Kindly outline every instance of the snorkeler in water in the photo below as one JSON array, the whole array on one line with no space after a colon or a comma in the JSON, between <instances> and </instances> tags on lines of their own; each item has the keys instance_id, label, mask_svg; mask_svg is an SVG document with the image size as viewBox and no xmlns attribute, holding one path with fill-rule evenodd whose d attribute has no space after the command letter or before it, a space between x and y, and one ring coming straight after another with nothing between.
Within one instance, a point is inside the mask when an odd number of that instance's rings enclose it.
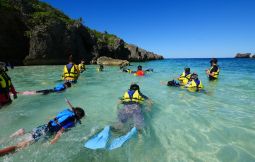
<instances>
[{"instance_id":1,"label":"snorkeler in water","mask_svg":"<svg viewBox=\"0 0 255 162\"><path fill-rule=\"evenodd\" d=\"M59 93L65 91L66 89L71 87L71 83L70 82L66 82L64 83L58 84L52 89L39 90L35 91L28 91L18 92L18 94L25 95L30 95L41 94L46 95L50 93L55 93L53 92Z\"/></svg>"},{"instance_id":2,"label":"snorkeler in water","mask_svg":"<svg viewBox=\"0 0 255 162\"><path fill-rule=\"evenodd\" d=\"M11 135L10 138L13 138L26 135L26 139L13 146L7 147L3 149L0 149L0 156L16 151L36 142L41 139L47 139L52 136L54 136L54 137L51 141L50 139L50 144L55 144L64 132L69 129L76 126L77 123L81 123L80 120L85 116L85 112L82 108L78 107L73 107L70 102L66 99L67 104L69 105L71 109L66 109L57 114L57 116L46 124L41 125L35 128L30 132L26 134L24 128L20 129Z\"/></svg>"}]
</instances>

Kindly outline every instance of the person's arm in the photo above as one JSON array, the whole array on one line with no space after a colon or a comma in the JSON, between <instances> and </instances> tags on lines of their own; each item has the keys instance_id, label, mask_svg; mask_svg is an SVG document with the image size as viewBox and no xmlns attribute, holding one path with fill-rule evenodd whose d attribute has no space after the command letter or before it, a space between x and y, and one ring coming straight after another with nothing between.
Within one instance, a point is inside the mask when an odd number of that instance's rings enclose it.
<instances>
[{"instance_id":1,"label":"person's arm","mask_svg":"<svg viewBox=\"0 0 255 162\"><path fill-rule=\"evenodd\" d=\"M17 97L17 93L13 85L14 84L11 84L10 89L10 90L13 95L15 100Z\"/></svg>"},{"instance_id":2,"label":"person's arm","mask_svg":"<svg viewBox=\"0 0 255 162\"><path fill-rule=\"evenodd\" d=\"M61 128L57 133L53 139L51 140L50 144L55 144L61 136L63 134L64 130L64 128Z\"/></svg>"},{"instance_id":3,"label":"person's arm","mask_svg":"<svg viewBox=\"0 0 255 162\"><path fill-rule=\"evenodd\" d=\"M211 70L207 70L207 72L206 72L208 76L214 76L214 73L218 70L217 66L214 66Z\"/></svg>"},{"instance_id":4,"label":"person's arm","mask_svg":"<svg viewBox=\"0 0 255 162\"><path fill-rule=\"evenodd\" d=\"M74 111L74 107L66 97L65 100L66 102L72 110L73 111Z\"/></svg>"}]
</instances>

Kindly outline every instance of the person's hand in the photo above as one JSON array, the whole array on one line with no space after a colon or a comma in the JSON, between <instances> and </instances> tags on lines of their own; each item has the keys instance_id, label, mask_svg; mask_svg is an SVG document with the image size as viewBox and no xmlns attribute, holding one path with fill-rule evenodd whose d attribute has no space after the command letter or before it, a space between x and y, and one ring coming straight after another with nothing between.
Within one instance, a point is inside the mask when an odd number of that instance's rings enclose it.
<instances>
[{"instance_id":1,"label":"person's hand","mask_svg":"<svg viewBox=\"0 0 255 162\"><path fill-rule=\"evenodd\" d=\"M14 99L17 99L17 94L15 94L13 95Z\"/></svg>"}]
</instances>

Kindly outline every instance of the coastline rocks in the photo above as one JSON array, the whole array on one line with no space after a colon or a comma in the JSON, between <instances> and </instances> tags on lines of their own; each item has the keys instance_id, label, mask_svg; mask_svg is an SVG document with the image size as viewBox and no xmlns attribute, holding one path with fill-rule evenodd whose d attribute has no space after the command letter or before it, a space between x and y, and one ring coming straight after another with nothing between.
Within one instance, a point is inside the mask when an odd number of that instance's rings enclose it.
<instances>
[{"instance_id":1,"label":"coastline rocks","mask_svg":"<svg viewBox=\"0 0 255 162\"><path fill-rule=\"evenodd\" d=\"M128 58L129 61L142 61L155 60L159 60L164 59L163 56L152 53L154 52L149 52L134 45L128 44L126 44L126 46L130 52L130 54Z\"/></svg>"},{"instance_id":2,"label":"coastline rocks","mask_svg":"<svg viewBox=\"0 0 255 162\"><path fill-rule=\"evenodd\" d=\"M237 53L235 57L236 58L250 58L251 57L251 53Z\"/></svg>"},{"instance_id":3,"label":"coastline rocks","mask_svg":"<svg viewBox=\"0 0 255 162\"><path fill-rule=\"evenodd\" d=\"M133 61L146 61L150 60L163 59L163 57L150 52L133 45L128 44L123 40L112 34L108 34L106 31L103 33L89 28L82 24L83 20L80 18L76 20L71 19L63 13L44 2L37 0L28 0L24 1L10 0L1 0L2 5L0 5L0 18L1 22L0 29L0 50L1 52L0 59L4 61L10 61L18 65L40 65L61 64L65 64L68 60L69 55L73 55L74 62L78 63L81 59L85 59L86 63L96 63L98 58L102 56L111 57L109 58Z\"/></svg>"},{"instance_id":4,"label":"coastline rocks","mask_svg":"<svg viewBox=\"0 0 255 162\"><path fill-rule=\"evenodd\" d=\"M129 65L129 61L125 60L117 59L113 59L109 57L103 56L101 58L100 56L97 60L97 64L108 65L120 66L121 65Z\"/></svg>"},{"instance_id":5,"label":"coastline rocks","mask_svg":"<svg viewBox=\"0 0 255 162\"><path fill-rule=\"evenodd\" d=\"M255 53L251 58L255 59Z\"/></svg>"}]
</instances>

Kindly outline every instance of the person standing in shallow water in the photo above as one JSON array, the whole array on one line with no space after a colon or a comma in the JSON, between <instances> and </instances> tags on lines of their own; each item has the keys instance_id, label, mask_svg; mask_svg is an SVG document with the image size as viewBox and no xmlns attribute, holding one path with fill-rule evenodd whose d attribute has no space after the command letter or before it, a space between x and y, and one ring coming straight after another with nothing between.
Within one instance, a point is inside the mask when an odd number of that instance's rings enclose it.
<instances>
[{"instance_id":1,"label":"person standing in shallow water","mask_svg":"<svg viewBox=\"0 0 255 162\"><path fill-rule=\"evenodd\" d=\"M5 105L8 104L10 104L12 101L9 93L11 92L13 95L15 100L17 97L17 93L11 81L11 79L7 74L5 71L5 64L1 63L3 64L0 64L0 108Z\"/></svg>"},{"instance_id":2,"label":"person standing in shallow water","mask_svg":"<svg viewBox=\"0 0 255 162\"><path fill-rule=\"evenodd\" d=\"M74 62L73 64L73 58L71 54L69 57L69 62L68 64L64 66L63 73L63 75L62 75L65 82L69 82L76 83L78 79L80 73L79 68Z\"/></svg>"},{"instance_id":3,"label":"person standing in shallow water","mask_svg":"<svg viewBox=\"0 0 255 162\"><path fill-rule=\"evenodd\" d=\"M215 58L213 58L210 60L211 68L206 70L206 73L209 79L210 80L214 80L218 79L220 69L219 68L217 64L217 59Z\"/></svg>"}]
</instances>

